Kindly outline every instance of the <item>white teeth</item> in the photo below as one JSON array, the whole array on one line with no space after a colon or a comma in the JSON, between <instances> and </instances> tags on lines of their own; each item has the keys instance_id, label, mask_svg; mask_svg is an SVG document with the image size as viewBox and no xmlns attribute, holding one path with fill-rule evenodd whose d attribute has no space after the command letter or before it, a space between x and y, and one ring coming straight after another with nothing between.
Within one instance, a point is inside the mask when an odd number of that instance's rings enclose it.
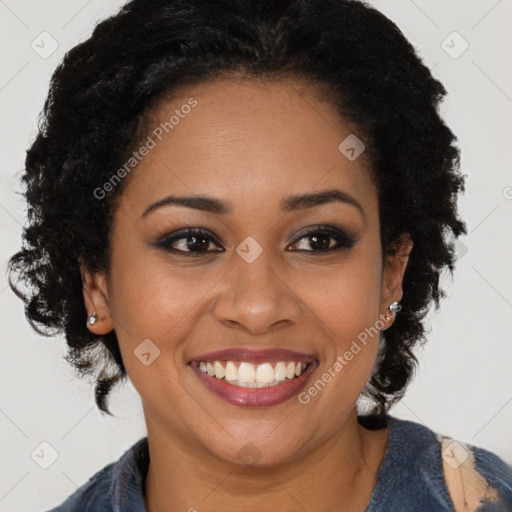
<instances>
[{"instance_id":1,"label":"white teeth","mask_svg":"<svg viewBox=\"0 0 512 512\"><path fill-rule=\"evenodd\" d=\"M256 382L264 384L270 383L274 380L275 376L274 371L270 363L263 363L265 364L258 365L256 373ZM277 377L276 380L280 380ZM239 375L239 380L241 380L240 377ZM240 368L239 371L240 374Z\"/></svg>"},{"instance_id":2,"label":"white teeth","mask_svg":"<svg viewBox=\"0 0 512 512\"><path fill-rule=\"evenodd\" d=\"M218 361L214 361L213 368L214 366L215 373L215 377L219 379L223 378L225 375L225 370L222 364Z\"/></svg>"},{"instance_id":3,"label":"white teeth","mask_svg":"<svg viewBox=\"0 0 512 512\"><path fill-rule=\"evenodd\" d=\"M230 361L229 360L226 364L225 379L228 380L237 380L238 376L238 371L236 366L234 362Z\"/></svg>"},{"instance_id":4,"label":"white teeth","mask_svg":"<svg viewBox=\"0 0 512 512\"><path fill-rule=\"evenodd\" d=\"M286 368L286 364L283 362L278 362L274 370L276 380L280 381L284 380L287 376Z\"/></svg>"},{"instance_id":5,"label":"white teeth","mask_svg":"<svg viewBox=\"0 0 512 512\"><path fill-rule=\"evenodd\" d=\"M255 381L256 372L253 364L245 362L241 362L238 371L238 381L250 383Z\"/></svg>"},{"instance_id":6,"label":"white teeth","mask_svg":"<svg viewBox=\"0 0 512 512\"><path fill-rule=\"evenodd\" d=\"M248 362L222 361L215 361L209 362L200 361L199 366L200 370L209 375L216 378L227 381L231 384L243 387L249 387L256 388L274 386L288 379L289 380L299 376L305 371L306 363L286 362L277 362L274 368L272 364L268 362L257 365Z\"/></svg>"},{"instance_id":7,"label":"white teeth","mask_svg":"<svg viewBox=\"0 0 512 512\"><path fill-rule=\"evenodd\" d=\"M286 368L286 376L288 379L292 379L294 377L295 373L295 363L291 362L288 362Z\"/></svg>"}]
</instances>

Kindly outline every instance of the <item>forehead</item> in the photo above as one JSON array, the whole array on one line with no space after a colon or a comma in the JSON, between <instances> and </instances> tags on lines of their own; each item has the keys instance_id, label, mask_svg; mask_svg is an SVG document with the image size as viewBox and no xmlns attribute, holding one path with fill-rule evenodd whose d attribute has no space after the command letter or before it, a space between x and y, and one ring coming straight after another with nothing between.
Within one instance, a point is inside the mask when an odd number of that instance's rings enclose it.
<instances>
[{"instance_id":1,"label":"forehead","mask_svg":"<svg viewBox=\"0 0 512 512\"><path fill-rule=\"evenodd\" d=\"M126 194L144 196L144 201L158 200L165 193L189 193L222 197L234 204L238 203L255 208L279 202L283 196L334 187L340 188L364 201L375 200L376 191L371 180L367 158L364 152L354 160L348 158L340 149L340 144L354 137L363 138L354 125L343 119L315 86L306 82L294 81L266 82L243 79L221 79L181 88L171 99L162 100L153 107L146 120L146 134L141 146L152 140L152 148L137 166L130 179L131 183Z\"/></svg>"}]
</instances>

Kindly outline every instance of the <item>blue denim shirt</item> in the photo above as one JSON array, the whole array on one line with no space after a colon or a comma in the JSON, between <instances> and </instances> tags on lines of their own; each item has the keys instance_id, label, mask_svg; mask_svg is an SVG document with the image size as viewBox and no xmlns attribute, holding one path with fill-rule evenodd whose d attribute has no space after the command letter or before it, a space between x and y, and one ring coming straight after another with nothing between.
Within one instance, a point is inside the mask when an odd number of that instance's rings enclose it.
<instances>
[{"instance_id":1,"label":"blue denim shirt","mask_svg":"<svg viewBox=\"0 0 512 512\"><path fill-rule=\"evenodd\" d=\"M385 454L377 474L377 481L365 512L455 512L443 475L441 448L434 432L420 424L388 416L389 434ZM144 483L149 463L147 436L136 443L121 456L119 460L106 466L93 476L61 505L48 512L146 512L144 500ZM475 458L475 468L500 495L499 502L480 506L476 512L512 512L512 468L496 455L484 449L470 446Z\"/></svg>"}]
</instances>

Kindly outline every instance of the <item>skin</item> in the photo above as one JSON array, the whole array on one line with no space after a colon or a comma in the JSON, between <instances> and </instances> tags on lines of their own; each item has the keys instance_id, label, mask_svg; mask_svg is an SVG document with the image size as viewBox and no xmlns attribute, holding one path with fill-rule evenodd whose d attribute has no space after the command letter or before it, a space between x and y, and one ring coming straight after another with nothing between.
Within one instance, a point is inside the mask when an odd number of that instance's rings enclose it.
<instances>
[{"instance_id":1,"label":"skin","mask_svg":"<svg viewBox=\"0 0 512 512\"><path fill-rule=\"evenodd\" d=\"M357 423L355 404L373 370L379 337L369 338L368 344L306 405L295 397L274 407L252 408L230 405L203 386L186 361L212 350L244 346L251 348L284 348L315 355L319 363L307 386L317 381L362 332L382 318L382 330L392 325L393 315L385 316L391 302L401 300L403 276L413 243L405 233L396 243L397 252L382 264L377 190L370 177L365 154L351 162L337 149L341 141L358 130L340 117L330 104L321 100L314 85L296 80L268 83L245 79L221 79L181 89L172 100L162 100L153 110L148 126L156 128L192 97L199 103L140 163L129 178L113 220L111 264L106 272L89 272L82 264L84 299L89 315L96 311L101 320L88 329L99 335L115 329L128 375L141 396L147 427L151 461L144 489L148 512L262 510L265 506L284 511L365 511L385 451L388 430L369 431ZM190 258L152 245L160 237L189 225L213 233L222 243L205 242L208 253ZM309 237L293 235L307 226L334 224L358 237L354 247L315 254ZM288 195L314 192L337 187L357 200L364 213L348 203L332 202L283 214L279 209L281 200ZM142 218L146 207L170 194L204 194L232 204L232 213L215 214L175 205L162 206ZM247 236L253 237L264 250L250 265L235 250ZM147 367L133 353L144 339L151 339L161 354ZM253 454L253 464L247 467L237 453L243 448ZM186 238L172 246L187 251ZM326 238L331 247L338 240Z\"/></svg>"}]
</instances>

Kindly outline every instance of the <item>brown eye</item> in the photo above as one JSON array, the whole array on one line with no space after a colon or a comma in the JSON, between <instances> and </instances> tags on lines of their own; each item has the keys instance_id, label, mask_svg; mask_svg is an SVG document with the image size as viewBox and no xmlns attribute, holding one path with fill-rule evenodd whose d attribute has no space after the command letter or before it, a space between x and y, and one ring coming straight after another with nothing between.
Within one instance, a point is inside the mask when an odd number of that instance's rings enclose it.
<instances>
[{"instance_id":1,"label":"brown eye","mask_svg":"<svg viewBox=\"0 0 512 512\"><path fill-rule=\"evenodd\" d=\"M189 228L176 233L162 237L155 245L163 248L171 252L178 253L187 256L199 256L213 252L223 252L223 249L211 250L211 247L219 246L218 242L212 235L205 231L195 228Z\"/></svg>"},{"instance_id":2,"label":"brown eye","mask_svg":"<svg viewBox=\"0 0 512 512\"><path fill-rule=\"evenodd\" d=\"M325 234L321 234L319 235L310 235L306 238L308 238L308 242L314 250L318 250L329 249L331 246L331 242L334 238L329 235Z\"/></svg>"},{"instance_id":3,"label":"brown eye","mask_svg":"<svg viewBox=\"0 0 512 512\"><path fill-rule=\"evenodd\" d=\"M177 240L178 242L185 241L185 242L180 249L178 246L178 250L197 251L203 251L207 250L210 244L210 240L205 237L201 235L200 236L194 235L192 236L183 237Z\"/></svg>"},{"instance_id":4,"label":"brown eye","mask_svg":"<svg viewBox=\"0 0 512 512\"><path fill-rule=\"evenodd\" d=\"M294 244L295 250L313 252L329 252L340 249L353 247L357 241L356 237L348 234L341 230L330 226L322 226L321 229L310 230L308 233L302 234ZM297 245L301 245L303 246L297 249Z\"/></svg>"}]
</instances>

